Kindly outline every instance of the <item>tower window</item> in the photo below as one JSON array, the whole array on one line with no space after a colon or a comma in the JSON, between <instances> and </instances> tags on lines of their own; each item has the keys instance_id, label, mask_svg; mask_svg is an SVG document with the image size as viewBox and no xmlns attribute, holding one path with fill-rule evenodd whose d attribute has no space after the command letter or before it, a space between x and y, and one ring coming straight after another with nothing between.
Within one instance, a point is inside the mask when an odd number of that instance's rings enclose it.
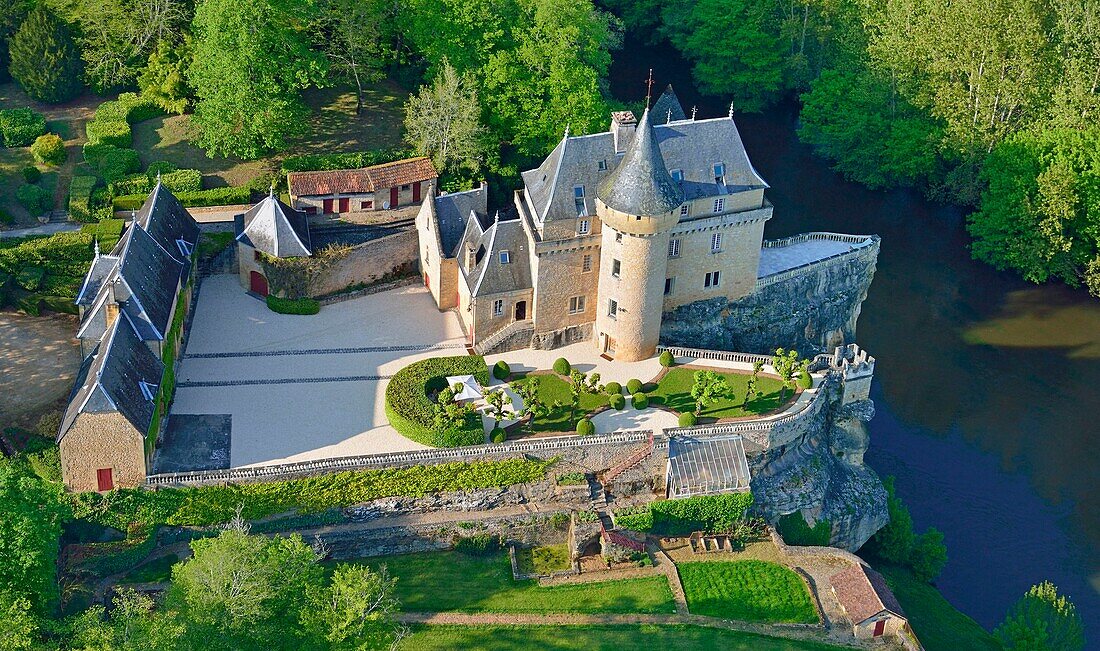
<instances>
[{"instance_id":1,"label":"tower window","mask_svg":"<svg viewBox=\"0 0 1100 651\"><path fill-rule=\"evenodd\" d=\"M668 257L673 258L678 258L680 255L680 251L681 239L671 239L669 242L668 253Z\"/></svg>"},{"instance_id":2,"label":"tower window","mask_svg":"<svg viewBox=\"0 0 1100 651\"><path fill-rule=\"evenodd\" d=\"M617 301L613 299L609 299L608 306L608 316L612 318L617 318L618 306Z\"/></svg>"},{"instance_id":3,"label":"tower window","mask_svg":"<svg viewBox=\"0 0 1100 651\"><path fill-rule=\"evenodd\" d=\"M712 253L716 252L720 252L722 247L722 233L713 233L711 239L711 249Z\"/></svg>"},{"instance_id":4,"label":"tower window","mask_svg":"<svg viewBox=\"0 0 1100 651\"><path fill-rule=\"evenodd\" d=\"M612 277L619 278L621 270L621 264L620 260L613 259L611 273Z\"/></svg>"},{"instance_id":5,"label":"tower window","mask_svg":"<svg viewBox=\"0 0 1100 651\"><path fill-rule=\"evenodd\" d=\"M589 254L584 254L582 258L582 273L586 273L592 271L592 256Z\"/></svg>"},{"instance_id":6,"label":"tower window","mask_svg":"<svg viewBox=\"0 0 1100 651\"><path fill-rule=\"evenodd\" d=\"M590 229L590 221L587 219L582 219L578 221L577 232L580 235L585 235L589 233Z\"/></svg>"},{"instance_id":7,"label":"tower window","mask_svg":"<svg viewBox=\"0 0 1100 651\"><path fill-rule=\"evenodd\" d=\"M724 198L715 198L713 206L713 213L721 213L724 209Z\"/></svg>"},{"instance_id":8,"label":"tower window","mask_svg":"<svg viewBox=\"0 0 1100 651\"><path fill-rule=\"evenodd\" d=\"M498 317L503 315L504 311L504 303L503 299L494 300L492 307L492 313L494 317Z\"/></svg>"},{"instance_id":9,"label":"tower window","mask_svg":"<svg viewBox=\"0 0 1100 651\"><path fill-rule=\"evenodd\" d=\"M666 278L664 288L664 295L668 296L672 293L674 286L674 278Z\"/></svg>"},{"instance_id":10,"label":"tower window","mask_svg":"<svg viewBox=\"0 0 1100 651\"><path fill-rule=\"evenodd\" d=\"M705 274L704 288L708 288L713 287L718 287L720 283L720 271L715 271Z\"/></svg>"}]
</instances>

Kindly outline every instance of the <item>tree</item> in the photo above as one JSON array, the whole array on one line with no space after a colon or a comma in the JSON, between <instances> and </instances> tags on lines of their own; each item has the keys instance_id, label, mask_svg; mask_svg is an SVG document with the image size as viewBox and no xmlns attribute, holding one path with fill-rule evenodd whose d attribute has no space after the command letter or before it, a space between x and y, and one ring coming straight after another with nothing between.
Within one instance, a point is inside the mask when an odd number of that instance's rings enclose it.
<instances>
[{"instance_id":1,"label":"tree","mask_svg":"<svg viewBox=\"0 0 1100 651\"><path fill-rule=\"evenodd\" d=\"M481 110L476 91L468 78L460 77L445 58L440 73L430 86L422 86L417 94L410 97L405 106L406 141L421 154L430 156L439 171L453 171L461 168L476 172L482 166L485 152L485 132L479 120Z\"/></svg>"},{"instance_id":2,"label":"tree","mask_svg":"<svg viewBox=\"0 0 1100 651\"><path fill-rule=\"evenodd\" d=\"M994 631L994 635L1008 650L1045 651L1079 651L1085 647L1085 640L1082 620L1073 603L1063 595L1059 595L1057 587L1052 582L1047 581L1037 585L1033 585L1023 597L1011 607L1005 619Z\"/></svg>"},{"instance_id":3,"label":"tree","mask_svg":"<svg viewBox=\"0 0 1100 651\"><path fill-rule=\"evenodd\" d=\"M68 26L61 20L44 4L38 4L27 16L9 43L10 59L9 70L11 75L31 98L48 103L60 103L75 97L81 90L80 74L81 70L80 56Z\"/></svg>"},{"instance_id":4,"label":"tree","mask_svg":"<svg viewBox=\"0 0 1100 651\"><path fill-rule=\"evenodd\" d=\"M370 643L372 647L384 641L394 648L408 633L407 628L399 624L394 617L400 605L392 593L397 580L390 577L384 565L375 571L364 565L340 565L334 571L330 584L323 589L313 592L308 605L302 612L303 626L314 639L325 640L327 649L363 649Z\"/></svg>"},{"instance_id":5,"label":"tree","mask_svg":"<svg viewBox=\"0 0 1100 651\"><path fill-rule=\"evenodd\" d=\"M465 421L467 417L473 410L471 406L458 401L454 398L461 390L461 384L454 387L447 387L440 391L437 397L435 409L434 426L437 431L442 432L460 427Z\"/></svg>"},{"instance_id":6,"label":"tree","mask_svg":"<svg viewBox=\"0 0 1100 651\"><path fill-rule=\"evenodd\" d=\"M316 20L315 7L310 0L204 0L198 5L192 27L194 34L194 58L188 69L188 79L197 97L193 122L199 129L198 143L211 156L219 155L255 158L266 152L285 148L289 139L304 132L308 112L299 94L302 89L323 84L326 68L324 55L310 48L305 28Z\"/></svg>"},{"instance_id":7,"label":"tree","mask_svg":"<svg viewBox=\"0 0 1100 651\"><path fill-rule=\"evenodd\" d=\"M28 0L12 0L0 4L0 84L10 80L9 65L10 61L9 50L9 43L12 37L32 7L32 3Z\"/></svg>"},{"instance_id":8,"label":"tree","mask_svg":"<svg viewBox=\"0 0 1100 651\"><path fill-rule=\"evenodd\" d=\"M0 592L9 595L12 599L27 598L37 613L45 613L57 599L56 562L59 553L62 523L71 517L71 510L58 485L48 483L32 473L24 460L0 460Z\"/></svg>"},{"instance_id":9,"label":"tree","mask_svg":"<svg viewBox=\"0 0 1100 651\"><path fill-rule=\"evenodd\" d=\"M39 622L32 610L32 604L26 596L18 596L6 591L0 593L0 648L12 651L23 651L35 648L37 638L39 634Z\"/></svg>"},{"instance_id":10,"label":"tree","mask_svg":"<svg viewBox=\"0 0 1100 651\"><path fill-rule=\"evenodd\" d=\"M580 406L581 399L583 395L590 395L602 391L603 387L599 383L600 375L597 373L586 374L575 369L571 369L569 375L571 399L570 422L576 417L576 413Z\"/></svg>"},{"instance_id":11,"label":"tree","mask_svg":"<svg viewBox=\"0 0 1100 651\"><path fill-rule=\"evenodd\" d=\"M719 400L730 397L732 392L724 375L711 371L700 370L693 373L693 383L691 391L691 395L695 402L695 414L699 415L703 408Z\"/></svg>"},{"instance_id":12,"label":"tree","mask_svg":"<svg viewBox=\"0 0 1100 651\"><path fill-rule=\"evenodd\" d=\"M783 384L780 396L780 404L785 400L785 393L787 389L795 390L799 378L802 374L808 372L809 361L801 359L796 350L786 351L782 348L777 348L773 357L773 365Z\"/></svg>"},{"instance_id":13,"label":"tree","mask_svg":"<svg viewBox=\"0 0 1100 651\"><path fill-rule=\"evenodd\" d=\"M539 380L537 376L533 376L523 381L516 382L512 384L512 388L521 396L523 405L523 413L525 417L529 417L532 425L535 419L543 417L549 414L552 407L543 402L539 393Z\"/></svg>"},{"instance_id":14,"label":"tree","mask_svg":"<svg viewBox=\"0 0 1100 651\"><path fill-rule=\"evenodd\" d=\"M916 536L909 554L909 564L915 576L922 581L930 582L939 576L948 559L943 533L933 527L929 527L923 534Z\"/></svg>"},{"instance_id":15,"label":"tree","mask_svg":"<svg viewBox=\"0 0 1100 651\"><path fill-rule=\"evenodd\" d=\"M883 482L887 492L887 507L889 518L888 523L871 538L876 555L888 562L903 565L909 562L915 538L913 530L912 518L907 508L896 494L894 477L886 477Z\"/></svg>"},{"instance_id":16,"label":"tree","mask_svg":"<svg viewBox=\"0 0 1100 651\"><path fill-rule=\"evenodd\" d=\"M753 364L752 372L746 383L746 391L743 406L747 407L750 401L754 398L760 395L757 387L758 383L758 376L763 368L763 362L758 361Z\"/></svg>"},{"instance_id":17,"label":"tree","mask_svg":"<svg viewBox=\"0 0 1100 651\"><path fill-rule=\"evenodd\" d=\"M362 113L364 86L382 79L384 67L397 57L392 44L396 7L392 0L321 0L319 13L320 17L317 33L321 38L320 44L330 63L329 73L336 78L353 84L356 90L356 115Z\"/></svg>"},{"instance_id":18,"label":"tree","mask_svg":"<svg viewBox=\"0 0 1100 651\"><path fill-rule=\"evenodd\" d=\"M512 417L515 413L509 408L512 406L511 399L503 389L497 389L487 392L484 396L486 402L492 409L492 416L495 422L495 426L499 427L500 422L506 418Z\"/></svg>"},{"instance_id":19,"label":"tree","mask_svg":"<svg viewBox=\"0 0 1100 651\"><path fill-rule=\"evenodd\" d=\"M186 36L179 44L173 45L164 40L149 54L147 65L138 78L138 83L142 97L152 100L159 107L167 113L183 114L190 108L193 91L187 83L186 72L192 58L191 38Z\"/></svg>"}]
</instances>

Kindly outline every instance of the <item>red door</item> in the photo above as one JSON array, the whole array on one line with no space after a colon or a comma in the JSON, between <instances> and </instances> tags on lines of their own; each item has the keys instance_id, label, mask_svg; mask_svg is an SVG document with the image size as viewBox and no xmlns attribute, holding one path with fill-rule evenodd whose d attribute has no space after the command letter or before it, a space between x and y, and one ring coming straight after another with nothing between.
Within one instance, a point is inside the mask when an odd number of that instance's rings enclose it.
<instances>
[{"instance_id":1,"label":"red door","mask_svg":"<svg viewBox=\"0 0 1100 651\"><path fill-rule=\"evenodd\" d=\"M885 626L885 620L878 620L875 624L873 635L875 637L879 637L883 635Z\"/></svg>"},{"instance_id":2,"label":"red door","mask_svg":"<svg viewBox=\"0 0 1100 651\"><path fill-rule=\"evenodd\" d=\"M421 200L421 182L416 182L412 184L413 198L413 203L418 204Z\"/></svg>"},{"instance_id":3,"label":"red door","mask_svg":"<svg viewBox=\"0 0 1100 651\"><path fill-rule=\"evenodd\" d=\"M98 491L103 492L113 490L113 471L111 468L97 469L97 477Z\"/></svg>"},{"instance_id":4,"label":"red door","mask_svg":"<svg viewBox=\"0 0 1100 651\"><path fill-rule=\"evenodd\" d=\"M390 189L390 207L393 208L397 207L399 202L399 188L395 186Z\"/></svg>"},{"instance_id":5,"label":"red door","mask_svg":"<svg viewBox=\"0 0 1100 651\"><path fill-rule=\"evenodd\" d=\"M350 208L349 202L349 198L339 198L339 212L344 213L349 212Z\"/></svg>"},{"instance_id":6,"label":"red door","mask_svg":"<svg viewBox=\"0 0 1100 651\"><path fill-rule=\"evenodd\" d=\"M322 214L331 214L333 211L333 199L323 199Z\"/></svg>"},{"instance_id":7,"label":"red door","mask_svg":"<svg viewBox=\"0 0 1100 651\"><path fill-rule=\"evenodd\" d=\"M255 271L250 271L250 287L253 292L261 296L265 297L269 294L268 284L265 277L261 274Z\"/></svg>"},{"instance_id":8,"label":"red door","mask_svg":"<svg viewBox=\"0 0 1100 651\"><path fill-rule=\"evenodd\" d=\"M423 278L424 276L424 282L425 286L430 288L430 281L429 277L427 273L424 273Z\"/></svg>"}]
</instances>

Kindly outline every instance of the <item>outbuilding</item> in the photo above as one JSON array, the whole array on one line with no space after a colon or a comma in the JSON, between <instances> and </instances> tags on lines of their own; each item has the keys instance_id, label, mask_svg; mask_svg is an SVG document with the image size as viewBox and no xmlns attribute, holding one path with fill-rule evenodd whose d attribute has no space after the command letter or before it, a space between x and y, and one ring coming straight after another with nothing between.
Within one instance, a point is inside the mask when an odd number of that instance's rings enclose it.
<instances>
[{"instance_id":1,"label":"outbuilding","mask_svg":"<svg viewBox=\"0 0 1100 651\"><path fill-rule=\"evenodd\" d=\"M830 578L833 593L851 621L856 639L871 639L897 636L908 629L908 621L900 605L881 574L862 564L856 564Z\"/></svg>"},{"instance_id":2,"label":"outbuilding","mask_svg":"<svg viewBox=\"0 0 1100 651\"><path fill-rule=\"evenodd\" d=\"M344 214L376 211L420 204L424 198L433 194L438 173L428 157L416 157L358 169L293 172L288 175L288 186L292 207L308 214Z\"/></svg>"},{"instance_id":3,"label":"outbuilding","mask_svg":"<svg viewBox=\"0 0 1100 651\"><path fill-rule=\"evenodd\" d=\"M263 264L263 254L277 258L308 257L312 255L310 232L306 216L281 202L271 193L262 201L235 218L236 241L238 246L238 262L240 283L244 288L258 295L266 297L270 290L267 274Z\"/></svg>"}]
</instances>

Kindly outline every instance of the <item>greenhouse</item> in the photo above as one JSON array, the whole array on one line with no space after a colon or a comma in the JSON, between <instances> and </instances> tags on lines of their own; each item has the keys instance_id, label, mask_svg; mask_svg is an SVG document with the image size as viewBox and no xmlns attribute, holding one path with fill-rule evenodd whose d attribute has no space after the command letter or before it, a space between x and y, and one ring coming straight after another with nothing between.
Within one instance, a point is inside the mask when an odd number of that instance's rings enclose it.
<instances>
[{"instance_id":1,"label":"greenhouse","mask_svg":"<svg viewBox=\"0 0 1100 651\"><path fill-rule=\"evenodd\" d=\"M669 498L689 497L696 495L744 491L750 489L750 475L742 439L739 435L719 438L674 437L670 440L666 482Z\"/></svg>"}]
</instances>

